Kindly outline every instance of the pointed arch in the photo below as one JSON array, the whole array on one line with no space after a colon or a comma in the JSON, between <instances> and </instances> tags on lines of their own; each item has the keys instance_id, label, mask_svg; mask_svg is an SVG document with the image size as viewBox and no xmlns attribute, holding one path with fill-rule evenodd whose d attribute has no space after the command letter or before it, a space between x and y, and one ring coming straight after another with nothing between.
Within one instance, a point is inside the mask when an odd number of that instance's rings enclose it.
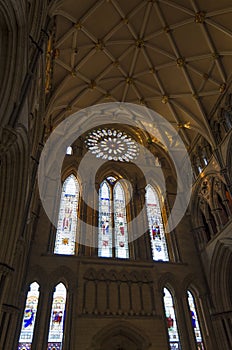
<instances>
[{"instance_id":1,"label":"pointed arch","mask_svg":"<svg viewBox=\"0 0 232 350\"><path fill-rule=\"evenodd\" d=\"M210 270L210 285L212 297L216 310L220 312L226 310L231 310L232 306L231 286L232 284L232 253L231 238L225 238L218 241L215 246L211 261Z\"/></svg>"},{"instance_id":2,"label":"pointed arch","mask_svg":"<svg viewBox=\"0 0 232 350\"><path fill-rule=\"evenodd\" d=\"M65 312L66 304L67 291L66 288L63 283L60 283L56 285L53 295L53 297L51 313L49 329L48 338L48 349L60 350L62 347L64 335Z\"/></svg>"},{"instance_id":3,"label":"pointed arch","mask_svg":"<svg viewBox=\"0 0 232 350\"><path fill-rule=\"evenodd\" d=\"M58 284L60 283L64 284L64 285L68 290L72 290L75 286L74 282L75 278L75 274L70 267L71 266L62 265L60 265L58 266L48 274L48 278L47 279L49 282L49 284L48 284L50 288L53 288L53 286Z\"/></svg>"},{"instance_id":4,"label":"pointed arch","mask_svg":"<svg viewBox=\"0 0 232 350\"><path fill-rule=\"evenodd\" d=\"M18 345L18 350L23 349L30 349L33 340L34 330L35 323L38 305L39 297L39 291L40 285L36 282L34 282L30 284L29 289L27 295L23 318L19 340Z\"/></svg>"},{"instance_id":5,"label":"pointed arch","mask_svg":"<svg viewBox=\"0 0 232 350\"><path fill-rule=\"evenodd\" d=\"M170 290L166 287L164 287L163 290L163 300L165 315L166 325L168 333L170 348L174 348L173 347L177 350L181 350L181 346L178 327L176 314L174 302L173 297Z\"/></svg>"},{"instance_id":6,"label":"pointed arch","mask_svg":"<svg viewBox=\"0 0 232 350\"><path fill-rule=\"evenodd\" d=\"M114 197L113 195L114 205L114 227L115 249L115 253L116 257L121 258L127 258L129 257L128 234L127 226L126 211L126 206L125 195L124 190L120 182L117 182L114 187L113 191Z\"/></svg>"},{"instance_id":7,"label":"pointed arch","mask_svg":"<svg viewBox=\"0 0 232 350\"><path fill-rule=\"evenodd\" d=\"M92 340L91 349L97 350L100 349L118 349L117 343L123 343L124 349L137 349L146 350L150 348L151 344L148 337L144 332L127 322L123 321L124 322L115 322L107 326L101 330L94 336ZM112 338L114 340L112 343Z\"/></svg>"},{"instance_id":8,"label":"pointed arch","mask_svg":"<svg viewBox=\"0 0 232 350\"><path fill-rule=\"evenodd\" d=\"M61 254L74 255L75 253L77 222L78 218L77 218L79 195L79 184L75 176L72 174L67 177L63 184L58 219L58 224L56 233L56 237L54 251L55 254Z\"/></svg>"},{"instance_id":9,"label":"pointed arch","mask_svg":"<svg viewBox=\"0 0 232 350\"><path fill-rule=\"evenodd\" d=\"M99 193L99 224L98 247L98 255L101 257L112 257L112 224L111 209L111 198L110 187L109 183L105 180L101 183Z\"/></svg>"},{"instance_id":10,"label":"pointed arch","mask_svg":"<svg viewBox=\"0 0 232 350\"><path fill-rule=\"evenodd\" d=\"M187 290L187 296L188 304L190 315L192 327L194 332L195 340L197 345L197 349L202 350L204 350L203 338L202 337L199 321L198 316L198 312L195 301L195 298L193 294L190 290Z\"/></svg>"},{"instance_id":11,"label":"pointed arch","mask_svg":"<svg viewBox=\"0 0 232 350\"><path fill-rule=\"evenodd\" d=\"M166 240L165 236L164 229L163 221L161 211L159 199L158 195L155 189L149 183L146 187L146 192L145 196L146 204L147 215L149 228L150 238L152 253L153 260L159 260L168 261L169 259Z\"/></svg>"},{"instance_id":12,"label":"pointed arch","mask_svg":"<svg viewBox=\"0 0 232 350\"><path fill-rule=\"evenodd\" d=\"M99 194L99 224L98 247L98 256L102 257L106 257L129 258L129 253L128 232L127 227L126 204L125 192L123 187L119 180L118 182L114 176L108 176L100 185Z\"/></svg>"}]
</instances>

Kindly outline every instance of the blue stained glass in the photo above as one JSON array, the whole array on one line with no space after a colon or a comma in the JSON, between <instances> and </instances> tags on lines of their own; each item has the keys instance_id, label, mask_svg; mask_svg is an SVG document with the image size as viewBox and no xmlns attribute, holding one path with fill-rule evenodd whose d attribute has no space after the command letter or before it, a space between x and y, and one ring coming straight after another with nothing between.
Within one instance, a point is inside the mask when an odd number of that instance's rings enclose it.
<instances>
[{"instance_id":1,"label":"blue stained glass","mask_svg":"<svg viewBox=\"0 0 232 350\"><path fill-rule=\"evenodd\" d=\"M39 286L37 282L35 282L30 285L30 288L27 295L26 303L24 311L24 315L21 330L18 347L18 350L30 350L33 337L35 322L37 310L39 295Z\"/></svg>"},{"instance_id":2,"label":"blue stained glass","mask_svg":"<svg viewBox=\"0 0 232 350\"><path fill-rule=\"evenodd\" d=\"M62 348L62 344L58 343L49 343L48 346L48 350L61 350Z\"/></svg>"},{"instance_id":3,"label":"blue stained glass","mask_svg":"<svg viewBox=\"0 0 232 350\"><path fill-rule=\"evenodd\" d=\"M31 350L31 344L25 343L20 343L18 346L18 350Z\"/></svg>"},{"instance_id":4,"label":"blue stained glass","mask_svg":"<svg viewBox=\"0 0 232 350\"><path fill-rule=\"evenodd\" d=\"M195 339L197 344L198 350L204 350L204 347L201 332L197 314L197 310L196 310L194 298L191 292L189 291L187 291L188 301L189 308L192 326L194 331Z\"/></svg>"}]
</instances>

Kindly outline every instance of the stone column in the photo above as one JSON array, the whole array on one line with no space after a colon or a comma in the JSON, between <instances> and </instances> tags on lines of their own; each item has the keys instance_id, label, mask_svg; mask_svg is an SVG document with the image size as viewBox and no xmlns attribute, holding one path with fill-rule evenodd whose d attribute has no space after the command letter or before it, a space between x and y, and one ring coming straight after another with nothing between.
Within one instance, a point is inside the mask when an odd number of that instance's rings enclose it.
<instances>
[{"instance_id":1,"label":"stone column","mask_svg":"<svg viewBox=\"0 0 232 350\"><path fill-rule=\"evenodd\" d=\"M49 327L51 315L53 292L48 290L48 286L45 286L45 288L41 289L38 306L35 326L34 331L34 336L32 346L32 350L42 350L47 349L48 337Z\"/></svg>"}]
</instances>

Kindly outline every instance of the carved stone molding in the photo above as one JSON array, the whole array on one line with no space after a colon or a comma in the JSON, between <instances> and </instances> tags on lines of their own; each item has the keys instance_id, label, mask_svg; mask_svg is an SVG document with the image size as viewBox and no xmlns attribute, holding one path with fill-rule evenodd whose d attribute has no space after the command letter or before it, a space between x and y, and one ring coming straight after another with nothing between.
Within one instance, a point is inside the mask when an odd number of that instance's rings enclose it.
<instances>
[{"instance_id":1,"label":"carved stone molding","mask_svg":"<svg viewBox=\"0 0 232 350\"><path fill-rule=\"evenodd\" d=\"M15 130L8 126L6 126L1 129L0 130L0 153L1 155L5 153L9 150L16 140L17 138L17 134Z\"/></svg>"},{"instance_id":2,"label":"carved stone molding","mask_svg":"<svg viewBox=\"0 0 232 350\"><path fill-rule=\"evenodd\" d=\"M132 317L130 316L156 317L153 282L149 272L138 273L138 271L117 271L113 270L107 271L104 269L99 270L91 269L86 272L84 279L82 316L89 316L93 315L98 317L113 316L115 317L120 316Z\"/></svg>"},{"instance_id":3,"label":"carved stone molding","mask_svg":"<svg viewBox=\"0 0 232 350\"><path fill-rule=\"evenodd\" d=\"M12 267L6 264L2 263L0 263L0 273L2 273L6 275L13 272L14 270Z\"/></svg>"}]
</instances>

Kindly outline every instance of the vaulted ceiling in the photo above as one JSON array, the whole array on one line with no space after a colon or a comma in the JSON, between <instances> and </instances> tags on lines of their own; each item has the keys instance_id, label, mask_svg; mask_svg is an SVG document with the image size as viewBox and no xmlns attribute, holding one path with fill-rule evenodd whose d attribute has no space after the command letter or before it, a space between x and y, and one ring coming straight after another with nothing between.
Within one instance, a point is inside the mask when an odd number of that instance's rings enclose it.
<instances>
[{"instance_id":1,"label":"vaulted ceiling","mask_svg":"<svg viewBox=\"0 0 232 350\"><path fill-rule=\"evenodd\" d=\"M147 1L137 0L86 0L82 1L65 0L55 14L55 21L53 47L53 67L52 88L49 95L48 112L51 116L54 124L76 111L91 105L113 101L122 101L145 105L165 117L180 133L186 144L190 145L197 133L203 134L207 139L212 141L212 135L208 124L215 105L230 84L232 64L232 0L151 0Z\"/></svg>"}]
</instances>

